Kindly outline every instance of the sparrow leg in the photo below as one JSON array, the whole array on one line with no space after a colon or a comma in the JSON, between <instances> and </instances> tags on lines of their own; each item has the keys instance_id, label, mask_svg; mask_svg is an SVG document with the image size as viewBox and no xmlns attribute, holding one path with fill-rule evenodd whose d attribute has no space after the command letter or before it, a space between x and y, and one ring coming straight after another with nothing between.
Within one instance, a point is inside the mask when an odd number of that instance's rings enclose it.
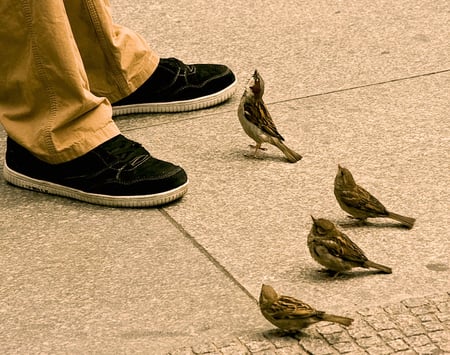
<instances>
[{"instance_id":1,"label":"sparrow leg","mask_svg":"<svg viewBox=\"0 0 450 355\"><path fill-rule=\"evenodd\" d=\"M371 223L366 220L368 219L362 219L357 217L351 216L353 215L348 215L347 217L353 220L356 220L356 225L362 226L371 225Z\"/></svg>"},{"instance_id":2,"label":"sparrow leg","mask_svg":"<svg viewBox=\"0 0 450 355\"><path fill-rule=\"evenodd\" d=\"M256 159L260 159L260 157L258 155L258 151L261 150L267 150L266 148L262 148L261 145L263 143L258 143L255 145L249 145L253 150L254 148L254 153L252 154L243 154L247 157L251 157Z\"/></svg>"},{"instance_id":3,"label":"sparrow leg","mask_svg":"<svg viewBox=\"0 0 450 355\"><path fill-rule=\"evenodd\" d=\"M261 147L261 143L257 143L255 147L255 151L254 156L256 159L258 151Z\"/></svg>"},{"instance_id":4,"label":"sparrow leg","mask_svg":"<svg viewBox=\"0 0 450 355\"><path fill-rule=\"evenodd\" d=\"M317 270L317 272L326 274L331 277L334 278L338 277L340 274L340 272L328 269L321 269Z\"/></svg>"},{"instance_id":5,"label":"sparrow leg","mask_svg":"<svg viewBox=\"0 0 450 355\"><path fill-rule=\"evenodd\" d=\"M261 143L257 144L259 145L249 145L249 146L257 151L257 150L261 150L266 151L267 149L268 148L261 147Z\"/></svg>"},{"instance_id":6,"label":"sparrow leg","mask_svg":"<svg viewBox=\"0 0 450 355\"><path fill-rule=\"evenodd\" d=\"M334 279L337 279L341 274L341 272L335 271L333 276L332 274L332 278ZM331 274L330 275L331 277Z\"/></svg>"}]
</instances>

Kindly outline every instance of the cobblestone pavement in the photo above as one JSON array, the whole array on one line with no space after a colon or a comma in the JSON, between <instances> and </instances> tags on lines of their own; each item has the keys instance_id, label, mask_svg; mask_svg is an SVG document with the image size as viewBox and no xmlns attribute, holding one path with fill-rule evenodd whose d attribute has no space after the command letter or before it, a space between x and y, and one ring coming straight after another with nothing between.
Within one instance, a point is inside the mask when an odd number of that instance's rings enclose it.
<instances>
[{"instance_id":1,"label":"cobblestone pavement","mask_svg":"<svg viewBox=\"0 0 450 355\"><path fill-rule=\"evenodd\" d=\"M421 354L450 354L450 293L434 295L428 297L407 299L397 304L392 304L359 310L354 316L355 320L349 328L329 323L318 324L295 336L286 335L277 330L270 330L264 333L239 336L235 338L199 344L195 346L178 349L168 354L175 355L207 354L211 355L278 354L312 354L316 355L339 354L371 354L375 355L390 354L402 354L406 355Z\"/></svg>"}]
</instances>

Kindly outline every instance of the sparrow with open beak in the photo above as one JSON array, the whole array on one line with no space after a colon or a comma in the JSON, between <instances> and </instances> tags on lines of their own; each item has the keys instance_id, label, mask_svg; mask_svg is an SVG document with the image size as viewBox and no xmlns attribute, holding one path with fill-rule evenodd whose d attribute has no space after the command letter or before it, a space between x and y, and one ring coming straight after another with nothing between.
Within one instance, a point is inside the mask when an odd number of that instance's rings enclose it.
<instances>
[{"instance_id":1,"label":"sparrow with open beak","mask_svg":"<svg viewBox=\"0 0 450 355\"><path fill-rule=\"evenodd\" d=\"M289 162L294 163L302 159L302 156L286 146L284 143L284 139L278 131L266 106L262 98L264 91L264 81L256 69L246 87L238 108L238 116L241 124L246 134L256 142L254 157L256 157L258 152L261 148L262 143L269 143L279 148L284 154Z\"/></svg>"}]
</instances>

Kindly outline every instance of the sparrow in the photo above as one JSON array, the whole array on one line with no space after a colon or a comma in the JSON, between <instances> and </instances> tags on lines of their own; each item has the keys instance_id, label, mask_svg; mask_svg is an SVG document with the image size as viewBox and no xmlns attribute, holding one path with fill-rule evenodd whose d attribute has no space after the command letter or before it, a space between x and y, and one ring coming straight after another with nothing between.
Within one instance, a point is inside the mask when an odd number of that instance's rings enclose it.
<instances>
[{"instance_id":1,"label":"sparrow","mask_svg":"<svg viewBox=\"0 0 450 355\"><path fill-rule=\"evenodd\" d=\"M367 191L363 188L355 183L355 180L349 170L338 165L338 170L334 184L334 193L339 204L342 209L357 219L365 222L367 218L380 217L386 217L398 221L408 228L412 228L416 219L407 217L388 211L383 204Z\"/></svg>"},{"instance_id":2,"label":"sparrow","mask_svg":"<svg viewBox=\"0 0 450 355\"><path fill-rule=\"evenodd\" d=\"M262 143L268 143L276 146L283 152L289 162L294 163L302 159L302 156L286 146L284 143L284 139L278 131L268 110L262 98L264 91L264 81L259 73L256 69L245 89L238 108L238 116L241 124L246 134L256 142L254 157L256 157L258 152L261 148Z\"/></svg>"},{"instance_id":3,"label":"sparrow","mask_svg":"<svg viewBox=\"0 0 450 355\"><path fill-rule=\"evenodd\" d=\"M347 271L355 267L370 268L374 268L379 270L384 273L392 274L392 268L378 264L369 260L361 249L345 234L337 229L335 225L330 221L325 219L316 219L311 216L313 221L312 227L308 235L307 244L311 255L314 260L329 270L335 271L337 274L341 272Z\"/></svg>"},{"instance_id":4,"label":"sparrow","mask_svg":"<svg viewBox=\"0 0 450 355\"><path fill-rule=\"evenodd\" d=\"M353 321L353 319L345 317L328 314L323 311L316 310L309 305L295 298L278 294L270 285L262 284L259 300L259 304L261 312L266 319L278 328L289 331L296 331L321 321L325 321L339 323L348 327Z\"/></svg>"}]
</instances>

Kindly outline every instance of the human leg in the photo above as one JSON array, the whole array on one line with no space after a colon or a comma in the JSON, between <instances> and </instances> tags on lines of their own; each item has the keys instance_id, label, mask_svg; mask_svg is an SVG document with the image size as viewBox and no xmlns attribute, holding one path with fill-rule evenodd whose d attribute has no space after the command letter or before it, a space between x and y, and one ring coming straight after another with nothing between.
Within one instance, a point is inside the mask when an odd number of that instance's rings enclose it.
<instances>
[{"instance_id":1,"label":"human leg","mask_svg":"<svg viewBox=\"0 0 450 355\"><path fill-rule=\"evenodd\" d=\"M164 112L176 112L200 109L219 104L232 96L235 90L236 79L231 70L224 65L210 64L199 64L187 65L173 58L159 58L142 37L125 27L115 24L112 19L109 0L65 0L67 11L90 81L92 90L95 94L108 97L113 104L113 115L133 113Z\"/></svg>"},{"instance_id":2,"label":"human leg","mask_svg":"<svg viewBox=\"0 0 450 355\"><path fill-rule=\"evenodd\" d=\"M92 92L99 96L107 97L112 103L129 95L141 86L157 68L159 61L159 56L153 51L145 40L138 34L127 28L114 23L111 14L111 8L109 0L63 0L72 29L73 34L84 63Z\"/></svg>"},{"instance_id":3,"label":"human leg","mask_svg":"<svg viewBox=\"0 0 450 355\"><path fill-rule=\"evenodd\" d=\"M133 207L153 206L169 202L180 197L186 192L188 183L186 174L181 167L153 158L142 146L123 137L111 118L111 107L108 100L92 94L82 61L74 40L62 1L48 0L4 0L0 5L0 51L4 55L0 64L0 120L8 134L6 158L3 173L8 182L21 187L74 198L88 202L110 206Z\"/></svg>"},{"instance_id":4,"label":"human leg","mask_svg":"<svg viewBox=\"0 0 450 355\"><path fill-rule=\"evenodd\" d=\"M108 99L94 96L91 92L79 53L73 39L62 2L49 0L31 1L4 0L0 4L0 51L2 55L0 62L0 119L9 136L42 160L54 164L77 158L120 132L111 118L111 108Z\"/></svg>"}]
</instances>

